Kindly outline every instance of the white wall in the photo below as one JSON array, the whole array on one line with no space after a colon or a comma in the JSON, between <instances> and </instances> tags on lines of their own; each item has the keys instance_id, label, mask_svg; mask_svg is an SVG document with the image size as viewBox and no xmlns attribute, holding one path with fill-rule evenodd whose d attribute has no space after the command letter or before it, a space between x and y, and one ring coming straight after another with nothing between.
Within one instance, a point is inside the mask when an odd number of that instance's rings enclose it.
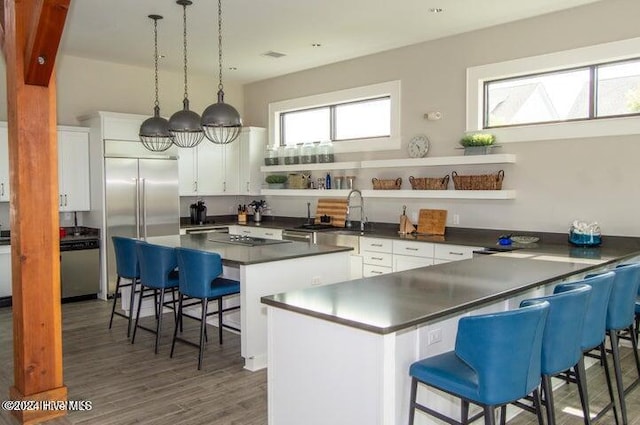
<instances>
[{"instance_id":1,"label":"white wall","mask_svg":"<svg viewBox=\"0 0 640 425\"><path fill-rule=\"evenodd\" d=\"M267 127L267 104L271 102L364 85L399 79L402 85L401 122L403 145L402 150L355 155L339 155L337 160L407 157L406 148L408 141L417 134L427 134L432 143L429 156L459 155L457 142L465 130L465 76L467 67L519 58L640 36L637 18L640 14L640 3L636 0L609 0L582 7L381 53L247 85L244 90L245 117L254 125ZM604 234L640 236L640 227L635 220L640 211L639 167L640 147L637 136L614 137L505 144L499 152L517 154L517 164L504 166L506 176L503 188L517 190L517 199L507 201L405 200L366 199L366 214L371 221L397 222L403 202L411 212L423 208L443 208L449 210L449 222L454 213L460 215L460 226L566 232L573 219L596 220L601 224ZM357 187L371 189L370 177L439 176L452 171L478 173L498 171L499 166L452 168L394 170L387 169L358 174ZM306 199L272 198L273 214L306 215ZM442 111L443 120L432 122L422 119L427 111ZM404 188L411 187L405 179Z\"/></svg>"},{"instance_id":2,"label":"white wall","mask_svg":"<svg viewBox=\"0 0 640 425\"><path fill-rule=\"evenodd\" d=\"M79 125L77 118L99 110L128 113L152 114L154 102L154 77L152 68L139 67L69 56L60 55L57 59L58 125ZM159 75L159 98L162 115L169 117L173 113L182 108L183 90L183 74L167 72L161 69ZM209 104L217 102L217 74L200 75L189 73L189 90L190 108L200 114ZM231 104L243 115L243 105L242 86L225 81L224 87L225 101ZM0 120L7 120L6 87L6 70L4 61L0 61L0 98L5 99L0 105Z\"/></svg>"}]
</instances>

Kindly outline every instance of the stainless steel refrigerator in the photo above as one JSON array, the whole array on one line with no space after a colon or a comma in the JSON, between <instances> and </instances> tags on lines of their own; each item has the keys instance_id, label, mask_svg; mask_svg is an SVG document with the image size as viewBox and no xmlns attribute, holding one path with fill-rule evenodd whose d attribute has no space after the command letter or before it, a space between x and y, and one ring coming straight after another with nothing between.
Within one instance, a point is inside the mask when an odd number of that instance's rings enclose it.
<instances>
[{"instance_id":1,"label":"stainless steel refrigerator","mask_svg":"<svg viewBox=\"0 0 640 425\"><path fill-rule=\"evenodd\" d=\"M115 291L116 275L115 256L111 236L121 236L145 239L152 236L175 235L179 234L179 221L178 162L176 157L139 158L105 157L105 197L107 261L107 278L109 294Z\"/></svg>"}]
</instances>

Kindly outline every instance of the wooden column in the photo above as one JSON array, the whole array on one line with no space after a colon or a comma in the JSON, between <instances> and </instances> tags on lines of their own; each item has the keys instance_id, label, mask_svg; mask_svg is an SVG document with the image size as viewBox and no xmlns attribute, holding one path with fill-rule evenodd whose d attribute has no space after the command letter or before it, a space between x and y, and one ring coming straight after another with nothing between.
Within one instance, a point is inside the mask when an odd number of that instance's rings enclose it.
<instances>
[{"instance_id":1,"label":"wooden column","mask_svg":"<svg viewBox=\"0 0 640 425\"><path fill-rule=\"evenodd\" d=\"M55 59L70 0L4 0L4 52L6 61L8 114L10 185L11 190L10 215L12 238L14 384L8 392L12 400L67 400L67 390L63 383L60 287L57 145L56 130L56 92L54 68ZM26 410L13 412L22 423L33 423L64 415L66 411Z\"/></svg>"}]
</instances>

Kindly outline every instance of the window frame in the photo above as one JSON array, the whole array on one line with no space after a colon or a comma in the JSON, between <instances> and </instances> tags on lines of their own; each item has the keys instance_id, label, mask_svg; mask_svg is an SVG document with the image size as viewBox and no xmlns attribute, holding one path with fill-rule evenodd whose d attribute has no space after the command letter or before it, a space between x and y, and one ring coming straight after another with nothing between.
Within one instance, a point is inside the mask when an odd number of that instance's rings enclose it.
<instances>
[{"instance_id":1,"label":"window frame","mask_svg":"<svg viewBox=\"0 0 640 425\"><path fill-rule=\"evenodd\" d=\"M640 134L640 114L608 116L592 119L577 119L530 124L517 124L484 128L484 98L485 82L503 80L511 78L594 66L637 59L640 48L640 38L625 40L508 61L467 68L466 132L487 131L494 133L501 143L541 140L548 140Z\"/></svg>"},{"instance_id":2,"label":"window frame","mask_svg":"<svg viewBox=\"0 0 640 425\"><path fill-rule=\"evenodd\" d=\"M360 152L390 150L400 149L401 145L400 120L400 93L401 85L399 80L325 93L269 103L268 109L269 117L269 145L281 146L282 138L282 119L284 113L308 109L313 109L342 104L354 103L386 97L390 98L390 136L361 138L357 139L342 139L333 143L335 153L349 152ZM331 126L331 137L335 136L332 121Z\"/></svg>"}]
</instances>

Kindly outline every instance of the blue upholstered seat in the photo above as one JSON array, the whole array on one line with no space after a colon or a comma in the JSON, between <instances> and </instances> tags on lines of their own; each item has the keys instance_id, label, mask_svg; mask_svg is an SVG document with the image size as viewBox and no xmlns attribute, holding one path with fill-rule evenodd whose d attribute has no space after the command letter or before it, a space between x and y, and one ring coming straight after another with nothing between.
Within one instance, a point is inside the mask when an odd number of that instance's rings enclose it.
<instances>
[{"instance_id":1,"label":"blue upholstered seat","mask_svg":"<svg viewBox=\"0 0 640 425\"><path fill-rule=\"evenodd\" d=\"M585 425L591 424L591 419L586 379L586 372L584 362L584 354L596 348L600 349L602 357L606 354L604 343L606 335L606 320L609 300L615 276L614 271L586 277L579 283L591 286L591 292L585 313L583 330L580 344L580 348L583 353L574 372L575 380L570 375L567 379L578 384L583 412ZM614 416L617 422L617 413L610 379L606 379L611 403L597 415L597 419L612 406L614 410ZM561 293L571 289L575 283L557 285L554 289L554 293ZM609 377L608 363L604 361L606 376Z\"/></svg>"},{"instance_id":2,"label":"blue upholstered seat","mask_svg":"<svg viewBox=\"0 0 640 425\"><path fill-rule=\"evenodd\" d=\"M136 286L140 277L139 265L137 255L136 246L137 240L130 238L118 236L113 236L112 239L115 256L117 277L111 315L109 323L109 329L111 329L114 315L126 318L128 320L127 337L131 336L130 335ZM116 310L117 301L121 294L120 289L124 287L131 287L129 303L129 314L126 315ZM128 283L122 283L122 277L131 281Z\"/></svg>"},{"instance_id":3,"label":"blue upholstered seat","mask_svg":"<svg viewBox=\"0 0 640 425\"><path fill-rule=\"evenodd\" d=\"M223 327L235 329L223 324L223 312L238 308L223 309L223 296L238 294L240 290L240 282L221 277L223 271L221 258L219 254L183 248L177 248L177 259L180 272L179 279L179 286L180 292L178 304L178 316L174 332L170 357L172 358L175 346L177 340L199 347L198 366L200 371L203 359L206 325L206 316L214 314L218 314L219 344L223 343ZM178 337L178 328L182 326L184 300L185 296L192 298L197 298L201 300L200 333L200 339L197 345L187 340ZM218 311L208 313L208 300L218 300Z\"/></svg>"},{"instance_id":4,"label":"blue upholstered seat","mask_svg":"<svg viewBox=\"0 0 640 425\"><path fill-rule=\"evenodd\" d=\"M140 269L140 280L142 291L146 288L153 290L155 295L158 291L160 293L159 302L155 302L156 310L156 326L155 330L139 325L139 318L142 301L142 296L139 297L138 302L137 312L132 340L132 343L135 343L136 331L139 327L156 334L154 352L157 354L160 340L162 326L163 310L166 304L164 298L167 290L171 289L174 313L175 315L175 300L174 289L178 288L179 282L175 272L177 265L176 250L172 248L147 243L141 241L137 245L137 250Z\"/></svg>"},{"instance_id":5,"label":"blue upholstered seat","mask_svg":"<svg viewBox=\"0 0 640 425\"><path fill-rule=\"evenodd\" d=\"M541 362L542 388L546 403L547 419L549 425L555 424L555 415L551 382L551 378L571 368L575 368L582 357L581 346L585 316L591 292L591 286L580 283L564 284L556 288L556 293L547 296L526 300L521 303L521 308L544 300L549 302L550 306L543 337ZM581 390L583 382L578 379Z\"/></svg>"},{"instance_id":6,"label":"blue upholstered seat","mask_svg":"<svg viewBox=\"0 0 640 425\"><path fill-rule=\"evenodd\" d=\"M640 359L638 353L638 344L634 327L635 301L640 285L640 263L619 265L614 269L615 275L612 291L609 301L606 324L607 334L609 335L616 379L616 383L623 425L628 424L625 395L638 385L640 381ZM619 342L619 334L622 330L628 332L632 345L632 349L635 359L637 376L632 383L625 389L622 380L622 372L620 363Z\"/></svg>"},{"instance_id":7,"label":"blue upholstered seat","mask_svg":"<svg viewBox=\"0 0 640 425\"><path fill-rule=\"evenodd\" d=\"M410 424L414 421L415 408L438 418L438 413L416 402L417 383L421 382L427 385L444 391L461 398L463 405L463 422L468 411L468 402L484 406L485 423L494 424L493 410L497 407L534 393L534 399L539 400L537 388L540 382L541 360L540 354L545 322L549 307L548 302L532 302L531 305L516 310L462 318L458 324L455 350L415 362L411 365L409 373L412 377Z\"/></svg>"}]
</instances>

